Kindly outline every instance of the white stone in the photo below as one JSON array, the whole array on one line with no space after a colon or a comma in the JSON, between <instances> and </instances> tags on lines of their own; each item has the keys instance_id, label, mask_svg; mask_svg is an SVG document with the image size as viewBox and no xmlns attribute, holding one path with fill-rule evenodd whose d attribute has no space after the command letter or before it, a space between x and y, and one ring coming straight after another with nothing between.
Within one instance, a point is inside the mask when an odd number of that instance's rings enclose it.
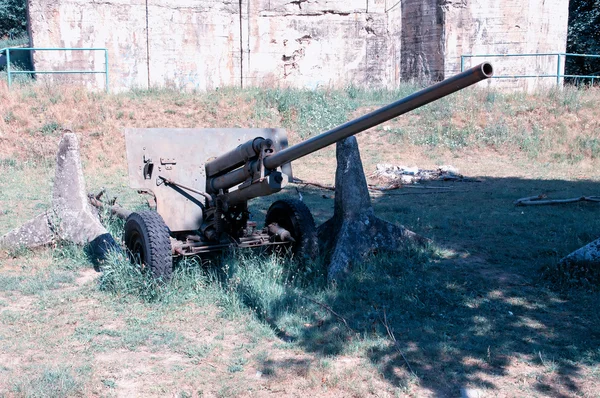
<instances>
[{"instance_id":1,"label":"white stone","mask_svg":"<svg viewBox=\"0 0 600 398\"><path fill-rule=\"evenodd\" d=\"M484 396L483 391L478 389L468 388L463 388L460 390L461 398L483 398Z\"/></svg>"}]
</instances>

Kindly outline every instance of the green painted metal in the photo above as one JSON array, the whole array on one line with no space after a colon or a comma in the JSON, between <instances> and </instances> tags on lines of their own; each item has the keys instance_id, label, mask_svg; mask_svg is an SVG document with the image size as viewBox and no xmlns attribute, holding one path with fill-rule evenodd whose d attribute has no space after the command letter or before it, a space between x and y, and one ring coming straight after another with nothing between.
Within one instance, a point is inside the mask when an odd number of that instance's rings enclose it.
<instances>
[{"instance_id":1,"label":"green painted metal","mask_svg":"<svg viewBox=\"0 0 600 398\"><path fill-rule=\"evenodd\" d=\"M0 53L5 51L7 55L7 79L8 87L10 88L12 84L12 75L17 74L105 74L105 88L106 92L109 92L109 63L108 50L105 48L45 48L20 47L10 47L6 48L0 49ZM10 55L10 51L104 51L105 59L105 67L104 71L69 70L63 71L59 70L45 71L34 70L18 71L11 70Z\"/></svg>"},{"instance_id":2,"label":"green painted metal","mask_svg":"<svg viewBox=\"0 0 600 398\"><path fill-rule=\"evenodd\" d=\"M460 56L460 64L461 72L465 69L465 58L513 57L527 57L550 56L557 56L557 70L556 74L534 75L496 75L491 78L496 79L535 78L550 78L548 77L556 78L557 86L560 85L561 78L573 78L590 79L593 86L595 79L600 78L600 72L596 75L573 75L561 74L561 58L564 58L565 62L567 57L577 57L600 58L600 55L596 54L556 53L527 53L523 54L464 54Z\"/></svg>"},{"instance_id":3,"label":"green painted metal","mask_svg":"<svg viewBox=\"0 0 600 398\"><path fill-rule=\"evenodd\" d=\"M8 87L10 88L12 83L11 78L11 72L10 68L11 66L10 55L10 51L8 48L6 54L8 55L6 56L7 60L7 79Z\"/></svg>"},{"instance_id":4,"label":"green painted metal","mask_svg":"<svg viewBox=\"0 0 600 398\"><path fill-rule=\"evenodd\" d=\"M561 66L561 56L559 53L557 56L557 67L556 80L557 86L560 86L560 82ZM565 61L566 63L566 58Z\"/></svg>"}]
</instances>

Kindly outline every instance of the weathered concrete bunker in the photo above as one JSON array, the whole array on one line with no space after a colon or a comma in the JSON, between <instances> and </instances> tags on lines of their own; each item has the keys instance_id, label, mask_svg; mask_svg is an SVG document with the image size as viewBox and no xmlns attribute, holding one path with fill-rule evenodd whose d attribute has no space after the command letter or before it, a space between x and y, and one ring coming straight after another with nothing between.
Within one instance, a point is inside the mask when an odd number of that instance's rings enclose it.
<instances>
[{"instance_id":1,"label":"weathered concrete bunker","mask_svg":"<svg viewBox=\"0 0 600 398\"><path fill-rule=\"evenodd\" d=\"M248 86L337 87L349 85L394 88L404 79L439 80L459 72L461 54L492 54L550 52L565 52L569 0L370 0L114 0L98 2L93 0L29 0L30 33L33 47L106 47L109 53L110 86L112 90L155 87L203 90L226 86ZM52 52L36 51L33 57L36 70L76 69L81 70L104 70L103 52ZM556 57L491 59L499 74L552 73L561 68ZM45 78L82 82L90 86L104 87L104 75L53 75ZM516 81L506 80L487 83L515 85ZM485 59L477 59L465 63L466 68ZM554 79L539 80L554 85Z\"/></svg>"}]
</instances>

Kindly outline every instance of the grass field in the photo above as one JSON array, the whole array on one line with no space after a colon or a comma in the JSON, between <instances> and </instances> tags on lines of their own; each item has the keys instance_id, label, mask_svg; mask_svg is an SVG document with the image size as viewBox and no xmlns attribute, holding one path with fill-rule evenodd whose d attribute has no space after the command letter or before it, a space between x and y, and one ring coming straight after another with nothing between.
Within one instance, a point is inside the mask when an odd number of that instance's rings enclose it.
<instances>
[{"instance_id":1,"label":"grass field","mask_svg":"<svg viewBox=\"0 0 600 398\"><path fill-rule=\"evenodd\" d=\"M97 273L81 248L63 244L44 250L15 249L0 252L0 396L48 397L65 396L359 396L458 397L462 388L476 389L484 396L599 397L600 386L600 289L597 281L560 274L554 268L558 259L600 236L599 204L580 203L558 206L514 207L515 199L546 193L551 199L600 194L600 90L567 88L528 94L469 89L358 136L365 173L369 176L380 162L431 169L448 163L479 182L430 182L425 185L444 189L404 188L372 197L377 216L402 225L434 240L430 247L367 257L342 284L328 285L319 260L299 272L283 259L248 252L230 253L218 258L179 263L173 281L161 287L116 255ZM78 133L89 192L104 187L125 206L139 210L145 202L127 187L124 141L121 132L124 127L286 127L292 144L416 90L409 84L396 92L359 90L315 91L246 89L187 94L169 91L136 91L111 95L40 83L24 84L10 92L0 85L0 234L12 229L50 205L55 152L63 127ZM335 152L333 146L294 163L295 176L331 185L335 171ZM333 192L297 185L319 224L333 214ZM252 201L251 211L260 222L273 197ZM104 217L105 224L119 237L121 221ZM297 197L295 186L280 195Z\"/></svg>"}]
</instances>

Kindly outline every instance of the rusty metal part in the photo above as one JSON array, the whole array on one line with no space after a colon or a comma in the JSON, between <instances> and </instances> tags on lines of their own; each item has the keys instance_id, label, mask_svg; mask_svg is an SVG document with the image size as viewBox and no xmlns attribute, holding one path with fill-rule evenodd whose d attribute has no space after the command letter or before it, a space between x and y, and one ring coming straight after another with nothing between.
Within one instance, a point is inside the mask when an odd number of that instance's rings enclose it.
<instances>
[{"instance_id":1,"label":"rusty metal part","mask_svg":"<svg viewBox=\"0 0 600 398\"><path fill-rule=\"evenodd\" d=\"M211 192L217 192L223 189L228 189L244 182L259 172L259 164L258 159L254 161L249 161L245 166L220 176L212 178L210 178L206 188Z\"/></svg>"},{"instance_id":2,"label":"rusty metal part","mask_svg":"<svg viewBox=\"0 0 600 398\"><path fill-rule=\"evenodd\" d=\"M262 160L266 157L274 154L273 141L269 139L262 139L250 141L243 145L248 145L252 144L253 150L256 152L254 157L246 160L242 167L236 169L214 177L209 178L207 185L207 191L213 193L223 190L227 190L232 188L239 184L246 183L247 186L254 181L265 176L267 173L265 172ZM227 156L232 156L231 153L217 159L226 159ZM239 187L239 189L243 188L244 186ZM223 162L226 160L220 160ZM235 157L232 162L236 159Z\"/></svg>"},{"instance_id":3,"label":"rusty metal part","mask_svg":"<svg viewBox=\"0 0 600 398\"><path fill-rule=\"evenodd\" d=\"M206 168L207 176L211 177L225 173L235 169L245 164L248 160L257 156L260 152L262 144L266 141L272 142L271 140L267 140L262 137L257 137L240 145L234 149L206 163Z\"/></svg>"},{"instance_id":4,"label":"rusty metal part","mask_svg":"<svg viewBox=\"0 0 600 398\"><path fill-rule=\"evenodd\" d=\"M176 243L172 244L174 255L185 256L191 256L195 255L222 251L233 247L244 248L289 244L286 242L272 241L270 237L267 233L256 233L250 236L244 237L232 242L226 241L212 243L203 241L195 242L190 242L176 241Z\"/></svg>"},{"instance_id":5,"label":"rusty metal part","mask_svg":"<svg viewBox=\"0 0 600 398\"><path fill-rule=\"evenodd\" d=\"M272 172L271 174L257 181L255 181L242 189L238 189L224 195L231 206L245 203L249 200L258 197L267 196L280 191L287 185L288 180L288 176L280 172Z\"/></svg>"},{"instance_id":6,"label":"rusty metal part","mask_svg":"<svg viewBox=\"0 0 600 398\"><path fill-rule=\"evenodd\" d=\"M156 198L153 192L148 190L142 189L137 191L139 195L140 194L147 195L146 198L149 208L155 211L157 207Z\"/></svg>"},{"instance_id":7,"label":"rusty metal part","mask_svg":"<svg viewBox=\"0 0 600 398\"><path fill-rule=\"evenodd\" d=\"M278 224L274 222L268 225L267 228L269 234L276 242L278 238L278 240L282 242L290 242L294 243L296 242L289 231L282 227Z\"/></svg>"},{"instance_id":8,"label":"rusty metal part","mask_svg":"<svg viewBox=\"0 0 600 398\"><path fill-rule=\"evenodd\" d=\"M97 199L95 195L89 193L88 198L90 204L99 209L106 209L110 211L114 215L121 219L126 220L127 218L132 212L123 208L123 207L117 204L110 205L104 203ZM98 195L101 196L103 195Z\"/></svg>"},{"instance_id":9,"label":"rusty metal part","mask_svg":"<svg viewBox=\"0 0 600 398\"><path fill-rule=\"evenodd\" d=\"M94 196L96 200L101 200L101 198L104 194L106 191L106 190L104 187L99 193Z\"/></svg>"}]
</instances>

